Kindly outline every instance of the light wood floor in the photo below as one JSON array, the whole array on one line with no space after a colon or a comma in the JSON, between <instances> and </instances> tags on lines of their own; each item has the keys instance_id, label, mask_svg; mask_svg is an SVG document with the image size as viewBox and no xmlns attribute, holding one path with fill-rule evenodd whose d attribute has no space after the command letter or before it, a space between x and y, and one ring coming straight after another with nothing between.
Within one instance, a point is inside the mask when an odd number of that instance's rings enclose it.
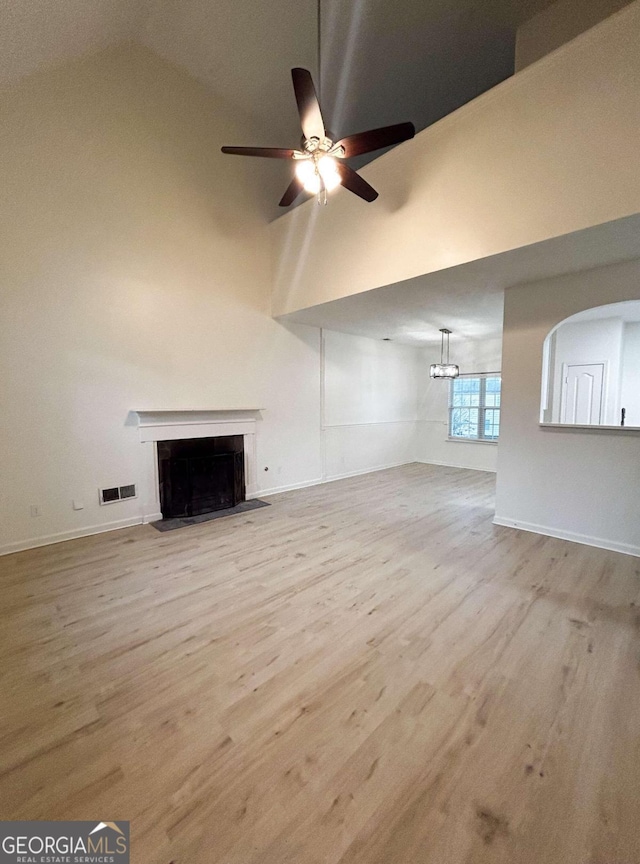
<instances>
[{"instance_id":1,"label":"light wood floor","mask_svg":"<svg viewBox=\"0 0 640 864\"><path fill-rule=\"evenodd\" d=\"M163 535L145 525L0 559L0 657L2 713L0 780L0 818L131 820L133 862L140 864L447 864L497 862L513 864L634 864L640 862L640 560L492 525L493 477L484 473L414 465L273 497L272 507Z\"/></svg>"}]
</instances>

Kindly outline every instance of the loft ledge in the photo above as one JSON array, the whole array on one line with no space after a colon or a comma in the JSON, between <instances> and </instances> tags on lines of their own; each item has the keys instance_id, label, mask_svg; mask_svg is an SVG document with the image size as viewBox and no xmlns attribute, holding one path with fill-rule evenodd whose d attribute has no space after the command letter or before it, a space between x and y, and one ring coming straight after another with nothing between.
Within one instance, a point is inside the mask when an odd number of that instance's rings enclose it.
<instances>
[{"instance_id":1,"label":"loft ledge","mask_svg":"<svg viewBox=\"0 0 640 864\"><path fill-rule=\"evenodd\" d=\"M572 424L550 423L541 423L539 423L540 428L558 429L556 430L603 431L636 432L640 432L640 427L636 426L605 425L595 424Z\"/></svg>"}]
</instances>

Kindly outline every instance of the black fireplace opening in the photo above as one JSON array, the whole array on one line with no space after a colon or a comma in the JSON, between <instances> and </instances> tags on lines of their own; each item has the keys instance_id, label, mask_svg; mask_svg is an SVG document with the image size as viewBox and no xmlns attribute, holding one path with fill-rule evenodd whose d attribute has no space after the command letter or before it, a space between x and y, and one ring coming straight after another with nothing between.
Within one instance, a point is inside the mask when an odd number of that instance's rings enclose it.
<instances>
[{"instance_id":1,"label":"black fireplace opening","mask_svg":"<svg viewBox=\"0 0 640 864\"><path fill-rule=\"evenodd\" d=\"M158 458L161 513L165 519L197 515L234 507L246 499L244 468L244 446L243 435L208 438L186 439L158 442Z\"/></svg>"}]
</instances>

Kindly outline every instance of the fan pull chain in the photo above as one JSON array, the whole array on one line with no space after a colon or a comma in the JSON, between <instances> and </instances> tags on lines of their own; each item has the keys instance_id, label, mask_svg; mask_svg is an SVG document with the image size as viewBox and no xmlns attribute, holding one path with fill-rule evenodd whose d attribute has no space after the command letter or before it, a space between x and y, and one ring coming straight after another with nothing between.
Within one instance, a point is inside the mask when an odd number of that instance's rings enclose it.
<instances>
[{"instance_id":1,"label":"fan pull chain","mask_svg":"<svg viewBox=\"0 0 640 864\"><path fill-rule=\"evenodd\" d=\"M327 191L326 186L320 173L316 161L315 166L315 173L320 185L319 186L319 190L317 194L317 205L327 205Z\"/></svg>"},{"instance_id":2,"label":"fan pull chain","mask_svg":"<svg viewBox=\"0 0 640 864\"><path fill-rule=\"evenodd\" d=\"M317 195L317 205L327 205L327 190L325 184L320 177L320 185L321 183L320 189Z\"/></svg>"}]
</instances>

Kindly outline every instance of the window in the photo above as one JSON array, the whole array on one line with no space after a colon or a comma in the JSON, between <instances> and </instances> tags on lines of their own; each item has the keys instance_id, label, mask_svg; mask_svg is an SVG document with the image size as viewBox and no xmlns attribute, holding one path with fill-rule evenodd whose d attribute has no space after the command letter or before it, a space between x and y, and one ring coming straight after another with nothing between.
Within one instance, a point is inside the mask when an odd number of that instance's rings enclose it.
<instances>
[{"instance_id":1,"label":"window","mask_svg":"<svg viewBox=\"0 0 640 864\"><path fill-rule=\"evenodd\" d=\"M449 415L449 435L450 439L497 442L499 436L500 416L501 380L499 373L488 373L480 375L462 375L450 382Z\"/></svg>"}]
</instances>

